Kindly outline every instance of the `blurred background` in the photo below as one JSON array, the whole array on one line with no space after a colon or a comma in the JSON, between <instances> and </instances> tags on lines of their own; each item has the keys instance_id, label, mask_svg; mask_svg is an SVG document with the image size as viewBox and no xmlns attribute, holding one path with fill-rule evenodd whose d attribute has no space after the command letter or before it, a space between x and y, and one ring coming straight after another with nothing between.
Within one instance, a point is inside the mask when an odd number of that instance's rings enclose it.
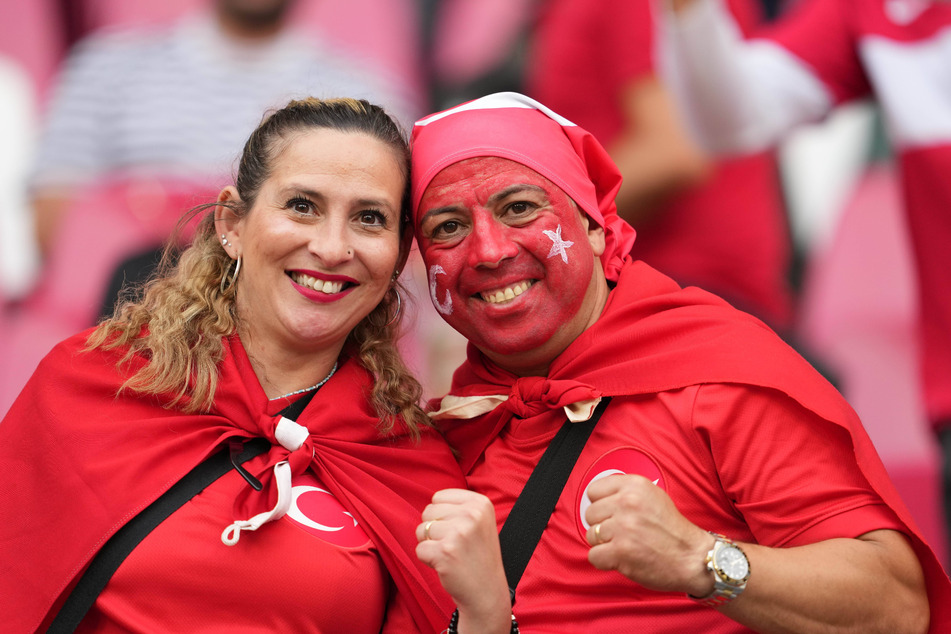
<instances>
[{"instance_id":1,"label":"blurred background","mask_svg":"<svg viewBox=\"0 0 951 634\"><path fill-rule=\"evenodd\" d=\"M0 8L0 250L0 415L5 413L42 356L58 341L91 325L112 310L119 286L147 275L159 249L189 206L211 201L229 181L242 144L267 109L305 95L365 97L387 108L408 130L417 117L492 92L514 89L536 98L596 134L626 173L618 210L639 231L634 253L684 283L704 286L768 322L837 385L862 418L891 475L941 559L948 560L939 498L939 453L922 411L915 347L915 281L893 164L875 105L863 102L839 108L828 120L798 131L774 152L726 161L713 160L696 150L658 76L653 24L648 2L583 2L558 0L2 0ZM429 397L442 395L464 351L463 341L433 311L421 265L415 253L404 280L416 295L403 346ZM738 21L751 32L788 10L781 3L748 0L731 4Z\"/></svg>"}]
</instances>

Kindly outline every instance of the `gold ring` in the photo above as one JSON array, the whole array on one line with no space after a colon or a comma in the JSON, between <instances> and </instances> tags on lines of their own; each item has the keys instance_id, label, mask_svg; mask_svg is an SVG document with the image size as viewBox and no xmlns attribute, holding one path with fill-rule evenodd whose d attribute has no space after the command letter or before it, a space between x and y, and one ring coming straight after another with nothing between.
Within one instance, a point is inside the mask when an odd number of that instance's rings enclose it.
<instances>
[{"instance_id":1,"label":"gold ring","mask_svg":"<svg viewBox=\"0 0 951 634\"><path fill-rule=\"evenodd\" d=\"M431 540L430 533L430 529L432 525L436 520L430 520L425 523L424 528L424 540Z\"/></svg>"},{"instance_id":2,"label":"gold ring","mask_svg":"<svg viewBox=\"0 0 951 634\"><path fill-rule=\"evenodd\" d=\"M601 523L597 523L594 527L594 533L596 541L596 545L599 545L603 543L600 532L601 530Z\"/></svg>"}]
</instances>

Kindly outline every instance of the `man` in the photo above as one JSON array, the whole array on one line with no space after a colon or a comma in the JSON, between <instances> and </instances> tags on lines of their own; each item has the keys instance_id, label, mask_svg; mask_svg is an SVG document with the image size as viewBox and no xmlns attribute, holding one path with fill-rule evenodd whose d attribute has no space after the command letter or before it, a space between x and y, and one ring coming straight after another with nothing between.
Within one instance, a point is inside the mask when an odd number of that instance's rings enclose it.
<instances>
[{"instance_id":1,"label":"man","mask_svg":"<svg viewBox=\"0 0 951 634\"><path fill-rule=\"evenodd\" d=\"M951 540L951 292L951 268L948 264L947 245L951 235L951 188L947 176L951 169L951 2L940 0L809 0L800 3L757 40L739 41L734 24L719 0L672 0L676 15L667 15L664 58L669 60L670 83L677 88L682 108L708 148L724 154L764 148L774 144L797 125L821 119L839 104L874 96L880 106L899 169L906 218L914 254L918 305L918 342L923 403L926 416L941 441L944 457L946 525Z\"/></svg>"},{"instance_id":2,"label":"man","mask_svg":"<svg viewBox=\"0 0 951 634\"><path fill-rule=\"evenodd\" d=\"M573 468L550 519L515 590L511 612L525 631L837 631L942 631L951 625L951 586L929 547L921 540L853 411L835 390L761 322L698 288L683 288L630 255L635 232L617 216L614 199L621 181L616 167L593 136L529 98L502 92L426 118L414 127L412 204L421 254L428 268L433 304L447 322L470 340L467 361L456 371L450 394L435 404L433 415L456 447L471 491L439 491L417 528L418 556L434 568L458 605L458 632L509 631L508 591L496 533L561 424L586 421L600 400L612 397ZM707 569L707 558L730 555L734 567Z\"/></svg>"}]
</instances>

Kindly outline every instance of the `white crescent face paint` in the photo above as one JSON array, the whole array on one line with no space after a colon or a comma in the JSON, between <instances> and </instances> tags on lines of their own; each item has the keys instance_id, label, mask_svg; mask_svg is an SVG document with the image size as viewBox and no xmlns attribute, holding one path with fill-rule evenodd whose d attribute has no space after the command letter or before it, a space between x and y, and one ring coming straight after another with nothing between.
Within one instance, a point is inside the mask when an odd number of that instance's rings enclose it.
<instances>
[{"instance_id":1,"label":"white crescent face paint","mask_svg":"<svg viewBox=\"0 0 951 634\"><path fill-rule=\"evenodd\" d=\"M437 297L437 283L436 276L439 274L445 274L445 270L439 265L433 265L429 271L429 286L431 298L434 306L441 314L446 315L452 314L452 299L448 290L446 290L444 302L440 302Z\"/></svg>"}]
</instances>

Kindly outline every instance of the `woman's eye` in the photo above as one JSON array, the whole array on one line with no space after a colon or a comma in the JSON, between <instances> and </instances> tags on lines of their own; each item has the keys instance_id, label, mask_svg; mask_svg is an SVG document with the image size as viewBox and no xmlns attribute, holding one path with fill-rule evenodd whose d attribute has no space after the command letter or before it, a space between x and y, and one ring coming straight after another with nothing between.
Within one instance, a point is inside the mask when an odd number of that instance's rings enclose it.
<instances>
[{"instance_id":1,"label":"woman's eye","mask_svg":"<svg viewBox=\"0 0 951 634\"><path fill-rule=\"evenodd\" d=\"M378 210L366 210L360 213L360 220L362 224L370 226L379 226L386 227L386 218L382 212Z\"/></svg>"},{"instance_id":2,"label":"woman's eye","mask_svg":"<svg viewBox=\"0 0 951 634\"><path fill-rule=\"evenodd\" d=\"M314 207L310 200L299 198L295 198L288 201L287 206L290 209L300 214L309 214L313 212Z\"/></svg>"}]
</instances>

